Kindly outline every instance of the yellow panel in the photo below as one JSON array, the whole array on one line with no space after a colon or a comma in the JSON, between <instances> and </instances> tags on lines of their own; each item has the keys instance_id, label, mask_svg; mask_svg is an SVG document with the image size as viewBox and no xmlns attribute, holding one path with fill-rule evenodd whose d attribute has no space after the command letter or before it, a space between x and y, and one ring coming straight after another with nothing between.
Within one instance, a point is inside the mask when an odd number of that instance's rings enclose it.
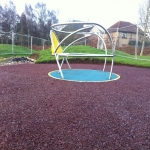
<instances>
[{"instance_id":1,"label":"yellow panel","mask_svg":"<svg viewBox=\"0 0 150 150\"><path fill-rule=\"evenodd\" d=\"M52 44L51 47L52 55L54 55L55 51L55 50L59 44L59 41L57 37L53 31L52 30L51 35ZM62 53L63 51L62 47L61 46L58 48L56 53Z\"/></svg>"}]
</instances>

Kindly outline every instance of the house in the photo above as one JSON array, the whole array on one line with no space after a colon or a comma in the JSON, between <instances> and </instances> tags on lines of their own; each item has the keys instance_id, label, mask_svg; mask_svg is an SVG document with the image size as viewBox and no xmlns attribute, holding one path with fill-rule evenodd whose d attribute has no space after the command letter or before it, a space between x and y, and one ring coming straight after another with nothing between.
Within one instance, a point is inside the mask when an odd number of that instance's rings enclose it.
<instances>
[{"instance_id":1,"label":"house","mask_svg":"<svg viewBox=\"0 0 150 150\"><path fill-rule=\"evenodd\" d=\"M136 41L137 26L129 22L123 21L118 21L118 22L111 26L107 29L109 32L112 38L114 43L116 42L116 46L121 47L129 45L135 45ZM141 43L143 38L144 33L139 27L138 29L138 42ZM108 38L105 33L104 36L105 41L109 40L108 39Z\"/></svg>"},{"instance_id":2,"label":"house","mask_svg":"<svg viewBox=\"0 0 150 150\"><path fill-rule=\"evenodd\" d=\"M98 49L103 49L104 47L102 40L98 37L97 36L93 36L89 38L89 40L88 45L89 45ZM94 33L98 35L103 39L103 37L104 31L100 30L98 26L95 26L91 28L90 31L92 33Z\"/></svg>"}]
</instances>

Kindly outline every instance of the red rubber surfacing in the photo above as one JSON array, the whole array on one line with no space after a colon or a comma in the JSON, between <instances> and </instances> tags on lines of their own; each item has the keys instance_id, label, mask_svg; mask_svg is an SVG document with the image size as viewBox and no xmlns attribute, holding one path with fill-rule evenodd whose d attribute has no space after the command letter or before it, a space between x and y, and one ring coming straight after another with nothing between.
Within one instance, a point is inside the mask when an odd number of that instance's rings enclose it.
<instances>
[{"instance_id":1,"label":"red rubber surfacing","mask_svg":"<svg viewBox=\"0 0 150 150\"><path fill-rule=\"evenodd\" d=\"M58 69L57 68L56 64L21 64L23 65L1 66L0 69L0 137L0 149L13 149L17 150L22 149L30 149L53 150L63 149L68 150L101 150L116 149L133 150L150 149L150 73L150 69L125 66L114 66L113 72L120 75L120 79L115 81L103 83L84 83L66 81L53 79L48 76L48 72ZM72 68L97 69L102 68L102 65L90 64L72 64Z\"/></svg>"}]
</instances>

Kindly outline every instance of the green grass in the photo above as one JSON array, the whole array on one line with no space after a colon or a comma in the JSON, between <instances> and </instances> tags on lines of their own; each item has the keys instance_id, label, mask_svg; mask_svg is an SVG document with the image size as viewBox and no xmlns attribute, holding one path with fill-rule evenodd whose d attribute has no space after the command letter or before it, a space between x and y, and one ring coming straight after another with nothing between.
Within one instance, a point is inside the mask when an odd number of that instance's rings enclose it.
<instances>
[{"instance_id":1,"label":"green grass","mask_svg":"<svg viewBox=\"0 0 150 150\"><path fill-rule=\"evenodd\" d=\"M69 52L76 53L74 52L81 53L93 53L97 54L104 53L104 51L100 50L97 49L89 46L72 46L68 48L65 52Z\"/></svg>"},{"instance_id":2,"label":"green grass","mask_svg":"<svg viewBox=\"0 0 150 150\"><path fill-rule=\"evenodd\" d=\"M26 57L30 56L31 52L32 51L28 48L22 46L18 46L14 45L13 48L13 53L15 54L12 54L12 45L8 44L0 44L0 62L4 61L6 58L20 56L26 56ZM36 53L35 49L34 51L33 49L33 53Z\"/></svg>"},{"instance_id":3,"label":"green grass","mask_svg":"<svg viewBox=\"0 0 150 150\"><path fill-rule=\"evenodd\" d=\"M119 64L126 65L142 67L146 67L150 68L150 56L140 56L136 57L139 59L135 59L135 56L116 50L115 52L115 56L114 58L115 64ZM5 54L7 53L11 53L11 45L5 44L0 44L0 61L4 61L5 59L5 58L17 56L30 56L30 50L30 49L20 46L15 46L14 44L14 52L17 54ZM104 51L98 50L89 46L71 46L64 52L71 52L76 53L74 52L81 53L93 53L97 54L104 53ZM35 62L38 63L51 63L55 62L56 64L55 57L51 55L51 53L50 48L45 50L40 50L38 51L39 55L39 59ZM103 62L104 58L89 58L81 57L77 58L73 57L69 57L69 60L72 61L88 62L95 63L99 63ZM107 58L108 62L111 62L111 58ZM33 50L33 53L37 53L38 52ZM144 60L144 59L148 59L149 61ZM29 53L29 54L22 54L24 53ZM110 53L110 50L109 51ZM142 60L139 60L140 59Z\"/></svg>"},{"instance_id":4,"label":"green grass","mask_svg":"<svg viewBox=\"0 0 150 150\"><path fill-rule=\"evenodd\" d=\"M136 59L132 58L134 59L128 58L127 58L116 56L115 59L115 63L118 64L128 65L133 66L142 67L146 67L150 68L150 59L149 57L149 61ZM141 57L140 59L142 59Z\"/></svg>"},{"instance_id":5,"label":"green grass","mask_svg":"<svg viewBox=\"0 0 150 150\"><path fill-rule=\"evenodd\" d=\"M138 59L137 58L136 60L134 55L132 55L116 50L115 52L115 56L114 60L115 64L119 64L126 65L142 67L149 67L150 69L150 60L150 56L138 56ZM90 53L96 53L94 54L104 53L104 52L95 48L93 48L89 46L71 46L64 52L71 52ZM54 62L55 60L54 56L51 55L50 50L51 49L47 49L47 50L40 51L40 56L36 63L41 63ZM98 63L104 60L104 58L87 58L83 57L76 59L78 58L69 57L70 60L75 61L80 59L80 61L87 61L93 63ZM111 58L107 58L108 62L111 62ZM138 60L141 59L148 59L149 61L142 60ZM110 53L110 50L109 51Z\"/></svg>"},{"instance_id":6,"label":"green grass","mask_svg":"<svg viewBox=\"0 0 150 150\"><path fill-rule=\"evenodd\" d=\"M55 61L55 57L51 55L51 53L50 49L45 49L47 50L43 50L39 51L39 59L35 62L38 63L47 63L54 62Z\"/></svg>"},{"instance_id":7,"label":"green grass","mask_svg":"<svg viewBox=\"0 0 150 150\"><path fill-rule=\"evenodd\" d=\"M93 48L89 46L72 46L70 47L64 52L68 53L69 52L76 53L74 52L79 53L95 53L99 54L100 53L104 53L103 51L99 50L98 50L95 48ZM36 63L45 63L52 62L56 62L55 59L55 57L51 55L51 50L49 49L45 49L47 50L43 50L39 51L39 56L40 56L38 60L37 59ZM74 57L69 57L68 59L72 60L76 60L76 58ZM80 57L80 60L84 60L85 58ZM62 59L62 57L59 58ZM93 59L92 57L91 59Z\"/></svg>"}]
</instances>

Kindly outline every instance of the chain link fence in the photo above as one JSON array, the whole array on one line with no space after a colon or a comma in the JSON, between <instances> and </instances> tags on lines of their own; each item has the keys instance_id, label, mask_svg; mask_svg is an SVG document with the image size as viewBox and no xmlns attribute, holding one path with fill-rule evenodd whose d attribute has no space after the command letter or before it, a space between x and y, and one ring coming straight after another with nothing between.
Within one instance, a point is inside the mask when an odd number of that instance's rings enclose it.
<instances>
[{"instance_id":1,"label":"chain link fence","mask_svg":"<svg viewBox=\"0 0 150 150\"><path fill-rule=\"evenodd\" d=\"M144 35L143 31L139 28L139 25L132 25L128 26L125 26L121 28L109 28L108 31L109 31L114 43L115 49L126 53L131 55L127 56L129 55L124 55L124 53L117 53L115 54L121 57L129 57L133 59L146 60L150 61L150 39L147 37L145 41L145 46L143 52L143 58L141 57L140 56ZM7 54L18 54L16 53L32 54L33 52L33 50L42 50L46 49L50 47L50 40L48 40L31 36L29 35L24 35L16 33L10 32L4 32L0 31L0 44L11 44L12 50L8 52L7 50L4 50L0 53ZM74 44L75 45L88 45L94 47L98 47L102 48L102 46L99 46L98 43L98 38L95 36L91 37L93 38L86 39ZM22 51L22 50L21 47L19 51L16 51L16 45L22 46L28 48L26 51ZM104 34L102 35L107 45L107 43L108 37ZM62 45L64 46L68 45L66 44ZM109 44L108 47L109 49Z\"/></svg>"},{"instance_id":2,"label":"chain link fence","mask_svg":"<svg viewBox=\"0 0 150 150\"><path fill-rule=\"evenodd\" d=\"M2 50L4 49L1 50L1 54L32 54L33 52L33 50L42 50L46 49L50 47L50 40L48 40L40 38L35 37L28 35L24 35L12 32L4 32L0 31L0 44L11 44L11 51L6 49ZM22 46L25 48L17 47L15 46Z\"/></svg>"},{"instance_id":3,"label":"chain link fence","mask_svg":"<svg viewBox=\"0 0 150 150\"><path fill-rule=\"evenodd\" d=\"M121 57L126 57L134 59L145 60L143 59L150 61L150 40L147 36L145 39L145 44L143 52L143 57L144 58L140 57L144 38L144 32L140 29L139 25L129 25L131 26L126 26L119 28L109 28L108 31L109 31L113 41L115 49L126 53L131 55L129 56L124 56L124 54L123 53L115 54ZM108 38L104 33L104 35L103 37L107 44Z\"/></svg>"}]
</instances>

